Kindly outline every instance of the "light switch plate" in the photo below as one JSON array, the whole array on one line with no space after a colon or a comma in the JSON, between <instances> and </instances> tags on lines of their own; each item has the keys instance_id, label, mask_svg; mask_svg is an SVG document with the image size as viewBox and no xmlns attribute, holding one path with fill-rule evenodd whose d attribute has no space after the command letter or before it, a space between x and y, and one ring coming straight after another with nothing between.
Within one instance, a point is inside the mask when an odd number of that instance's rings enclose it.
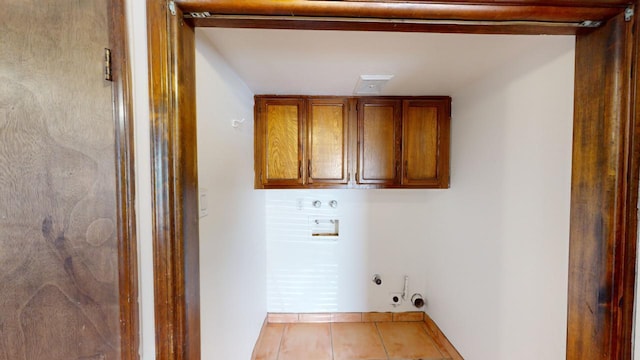
<instances>
[{"instance_id":1,"label":"light switch plate","mask_svg":"<svg viewBox=\"0 0 640 360\"><path fill-rule=\"evenodd\" d=\"M199 200L200 218L204 217L208 215L208 205L207 200L208 202L207 195L207 189L203 188L199 188Z\"/></svg>"}]
</instances>

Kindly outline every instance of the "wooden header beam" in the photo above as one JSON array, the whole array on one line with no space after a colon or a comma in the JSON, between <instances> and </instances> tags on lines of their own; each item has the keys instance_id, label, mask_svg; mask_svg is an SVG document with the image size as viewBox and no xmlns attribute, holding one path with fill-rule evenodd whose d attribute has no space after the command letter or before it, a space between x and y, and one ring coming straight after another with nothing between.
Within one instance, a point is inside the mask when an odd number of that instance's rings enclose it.
<instances>
[{"instance_id":1,"label":"wooden header beam","mask_svg":"<svg viewBox=\"0 0 640 360\"><path fill-rule=\"evenodd\" d=\"M289 0L285 1L233 0L179 0L175 2L184 13L197 12L207 12L220 15L246 15L295 17L300 16L325 17L341 17L393 19L425 19L483 21L519 21L579 23L586 20L595 21L602 21L612 18L627 6L626 2L616 1L549 1L545 2L533 1L506 2L494 1L461 1L444 3L415 1L411 2L365 1L335 1Z\"/></svg>"}]
</instances>

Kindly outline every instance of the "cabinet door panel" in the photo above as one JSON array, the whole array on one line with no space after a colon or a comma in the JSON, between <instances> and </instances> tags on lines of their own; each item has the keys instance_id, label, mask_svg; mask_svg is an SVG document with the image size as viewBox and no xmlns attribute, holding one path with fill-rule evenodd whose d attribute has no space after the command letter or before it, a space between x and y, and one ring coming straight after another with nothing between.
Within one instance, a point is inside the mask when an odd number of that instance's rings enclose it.
<instances>
[{"instance_id":1,"label":"cabinet door panel","mask_svg":"<svg viewBox=\"0 0 640 360\"><path fill-rule=\"evenodd\" d=\"M348 99L310 99L308 103L309 114L308 121L309 136L308 173L308 182L316 184L326 183L335 184L347 184L348 119L347 115Z\"/></svg>"},{"instance_id":2,"label":"cabinet door panel","mask_svg":"<svg viewBox=\"0 0 640 360\"><path fill-rule=\"evenodd\" d=\"M399 101L375 100L362 100L359 104L358 118L359 122L358 167L358 183L365 184L392 184L397 183L398 170L399 166L400 105Z\"/></svg>"},{"instance_id":3,"label":"cabinet door panel","mask_svg":"<svg viewBox=\"0 0 640 360\"><path fill-rule=\"evenodd\" d=\"M302 101L297 99L288 99L266 100L262 99L258 105L260 109L258 129L264 134L260 149L262 158L261 177L263 185L295 185L303 183L302 152L301 134L303 130Z\"/></svg>"},{"instance_id":4,"label":"cabinet door panel","mask_svg":"<svg viewBox=\"0 0 640 360\"><path fill-rule=\"evenodd\" d=\"M448 124L448 100L432 101L409 100L404 102L403 111L403 162L402 185L446 187L444 183L448 186L448 139L449 135Z\"/></svg>"}]
</instances>

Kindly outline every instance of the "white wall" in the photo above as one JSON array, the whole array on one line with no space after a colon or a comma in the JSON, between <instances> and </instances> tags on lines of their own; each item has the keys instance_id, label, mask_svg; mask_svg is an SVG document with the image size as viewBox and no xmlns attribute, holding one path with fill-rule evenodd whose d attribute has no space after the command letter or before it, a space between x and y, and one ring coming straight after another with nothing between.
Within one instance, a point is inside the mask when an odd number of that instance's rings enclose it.
<instances>
[{"instance_id":1,"label":"white wall","mask_svg":"<svg viewBox=\"0 0 640 360\"><path fill-rule=\"evenodd\" d=\"M136 199L136 223L138 246L139 287L140 323L140 354L142 360L151 360L155 358L154 294L152 224L151 191L150 130L148 76L146 18L146 3L143 1L127 0L127 7L130 59L131 64L134 119Z\"/></svg>"},{"instance_id":2,"label":"white wall","mask_svg":"<svg viewBox=\"0 0 640 360\"><path fill-rule=\"evenodd\" d=\"M253 94L223 60L209 41L197 29L196 34L196 69L198 156L199 187L206 188L208 215L200 218L200 271L202 359L249 359L266 314L266 282L265 199L264 192L253 190ZM232 127L232 119L247 119L237 127Z\"/></svg>"},{"instance_id":3,"label":"white wall","mask_svg":"<svg viewBox=\"0 0 640 360\"><path fill-rule=\"evenodd\" d=\"M388 292L401 290L403 275L410 275L410 292L421 292L427 299L427 310L466 359L565 359L566 324L574 56L574 37L552 37L545 48L533 49L512 65L490 74L469 86L453 93L451 188L446 190L357 190L267 191L268 311L337 311L410 310L409 306L394 308L388 304ZM335 241L319 241L308 236L308 220L317 217L340 218L340 237ZM383 286L377 287L370 281L375 272L383 275ZM339 207L335 211L324 206L331 198L339 201ZM316 198L324 203L319 211L310 206ZM298 199L302 200L303 210L298 210Z\"/></svg>"}]
</instances>

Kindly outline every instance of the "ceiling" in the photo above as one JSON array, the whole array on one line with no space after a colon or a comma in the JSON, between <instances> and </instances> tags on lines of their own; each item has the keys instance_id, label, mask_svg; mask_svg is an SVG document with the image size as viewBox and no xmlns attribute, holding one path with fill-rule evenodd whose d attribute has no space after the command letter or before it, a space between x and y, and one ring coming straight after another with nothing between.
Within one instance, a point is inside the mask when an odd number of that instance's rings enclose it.
<instances>
[{"instance_id":1,"label":"ceiling","mask_svg":"<svg viewBox=\"0 0 640 360\"><path fill-rule=\"evenodd\" d=\"M382 95L448 95L478 79L492 73L509 64L542 54L552 57L561 55L574 48L574 36L488 35L334 31L247 29L210 28L198 28L208 39L255 94L352 95L360 75L395 75L382 90Z\"/></svg>"}]
</instances>

